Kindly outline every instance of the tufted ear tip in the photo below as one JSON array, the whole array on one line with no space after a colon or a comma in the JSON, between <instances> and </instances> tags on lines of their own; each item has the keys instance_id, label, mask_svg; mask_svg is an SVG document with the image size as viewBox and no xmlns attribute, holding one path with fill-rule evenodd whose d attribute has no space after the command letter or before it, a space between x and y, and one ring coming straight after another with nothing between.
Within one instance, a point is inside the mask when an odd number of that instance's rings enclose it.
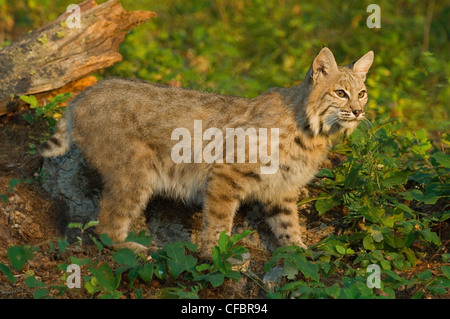
<instances>
[{"instance_id":1,"label":"tufted ear tip","mask_svg":"<svg viewBox=\"0 0 450 319\"><path fill-rule=\"evenodd\" d=\"M309 72L311 77L316 81L322 76L328 76L332 72L337 70L337 65L333 54L329 48L323 47L314 60L311 67Z\"/></svg>"},{"instance_id":2,"label":"tufted ear tip","mask_svg":"<svg viewBox=\"0 0 450 319\"><path fill-rule=\"evenodd\" d=\"M368 71L372 64L374 59L374 53L373 51L369 51L359 59L359 60L354 63L352 69L356 72L365 75Z\"/></svg>"}]
</instances>

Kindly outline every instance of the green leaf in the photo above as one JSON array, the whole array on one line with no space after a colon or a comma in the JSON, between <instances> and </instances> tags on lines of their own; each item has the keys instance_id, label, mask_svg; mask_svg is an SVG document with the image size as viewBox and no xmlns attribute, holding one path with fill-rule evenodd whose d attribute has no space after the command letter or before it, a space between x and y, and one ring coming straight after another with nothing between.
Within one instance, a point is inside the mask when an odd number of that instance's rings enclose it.
<instances>
[{"instance_id":1,"label":"green leaf","mask_svg":"<svg viewBox=\"0 0 450 319\"><path fill-rule=\"evenodd\" d=\"M204 281L208 282L215 288L221 286L224 282L225 277L224 274L220 273L213 273L204 275L196 276L194 278L195 281Z\"/></svg>"},{"instance_id":2,"label":"green leaf","mask_svg":"<svg viewBox=\"0 0 450 319\"><path fill-rule=\"evenodd\" d=\"M95 277L91 277L90 281L88 278L85 284L85 287L87 291L91 294L93 294L98 292L102 289L101 288L99 285L97 278L94 276Z\"/></svg>"},{"instance_id":3,"label":"green leaf","mask_svg":"<svg viewBox=\"0 0 450 319\"><path fill-rule=\"evenodd\" d=\"M16 280L10 268L5 265L1 263L0 264L0 270L13 284L17 281Z\"/></svg>"},{"instance_id":4,"label":"green leaf","mask_svg":"<svg viewBox=\"0 0 450 319\"><path fill-rule=\"evenodd\" d=\"M167 254L168 260L167 258L167 263L169 270L170 275L172 278L176 278L183 272L194 268L197 262L197 261L193 256L185 254L185 249L183 243L179 242L175 242L164 246L164 250Z\"/></svg>"},{"instance_id":5,"label":"green leaf","mask_svg":"<svg viewBox=\"0 0 450 319\"><path fill-rule=\"evenodd\" d=\"M446 219L450 219L450 211L448 211L444 212L441 216L440 221L442 222L448 220Z\"/></svg>"},{"instance_id":6,"label":"green leaf","mask_svg":"<svg viewBox=\"0 0 450 319\"><path fill-rule=\"evenodd\" d=\"M306 285L306 283L302 281L296 281L294 282L290 282L286 284L281 287L280 288L281 291L293 291L299 289L301 287Z\"/></svg>"},{"instance_id":7,"label":"green leaf","mask_svg":"<svg viewBox=\"0 0 450 319\"><path fill-rule=\"evenodd\" d=\"M337 200L333 198L329 198L325 199L320 199L316 201L315 206L316 210L318 211L319 215L321 215L327 212L337 206L340 205L340 201Z\"/></svg>"},{"instance_id":8,"label":"green leaf","mask_svg":"<svg viewBox=\"0 0 450 319\"><path fill-rule=\"evenodd\" d=\"M198 248L198 245L194 244L190 242L183 242L183 244L189 251L193 252L197 252Z\"/></svg>"},{"instance_id":9,"label":"green leaf","mask_svg":"<svg viewBox=\"0 0 450 319\"><path fill-rule=\"evenodd\" d=\"M400 282L403 282L403 278L398 275L393 271L389 269L384 269L382 272L386 274L392 278L393 279Z\"/></svg>"},{"instance_id":10,"label":"green leaf","mask_svg":"<svg viewBox=\"0 0 450 319\"><path fill-rule=\"evenodd\" d=\"M335 247L338 253L342 255L345 255L346 251L346 250L343 246L337 245Z\"/></svg>"},{"instance_id":11,"label":"green leaf","mask_svg":"<svg viewBox=\"0 0 450 319\"><path fill-rule=\"evenodd\" d=\"M119 299L121 297L122 293L123 292L117 291L112 291L109 293L103 294L98 297L100 299Z\"/></svg>"},{"instance_id":12,"label":"green leaf","mask_svg":"<svg viewBox=\"0 0 450 319\"><path fill-rule=\"evenodd\" d=\"M429 228L425 228L420 231L420 235L422 236L424 240L434 244L439 246L440 242L438 235L434 232L432 232Z\"/></svg>"},{"instance_id":13,"label":"green leaf","mask_svg":"<svg viewBox=\"0 0 450 319\"><path fill-rule=\"evenodd\" d=\"M106 289L110 291L114 291L119 286L120 282L121 276L114 276L114 274L112 270L109 265L105 264L103 264L97 268L91 266L89 268L91 272L96 278L99 284L106 288Z\"/></svg>"},{"instance_id":14,"label":"green leaf","mask_svg":"<svg viewBox=\"0 0 450 319\"><path fill-rule=\"evenodd\" d=\"M68 228L72 229L72 228L83 229L83 225L84 224L80 223L76 222L78 223L70 223L68 224Z\"/></svg>"},{"instance_id":15,"label":"green leaf","mask_svg":"<svg viewBox=\"0 0 450 319\"><path fill-rule=\"evenodd\" d=\"M450 266L443 266L442 265L441 270L443 273L447 278L448 279L450 279Z\"/></svg>"},{"instance_id":16,"label":"green leaf","mask_svg":"<svg viewBox=\"0 0 450 319\"><path fill-rule=\"evenodd\" d=\"M432 156L437 162L446 168L450 168L450 155L446 154L442 152L436 152L438 153L434 153Z\"/></svg>"},{"instance_id":17,"label":"green leaf","mask_svg":"<svg viewBox=\"0 0 450 319\"><path fill-rule=\"evenodd\" d=\"M422 297L424 293L424 291L420 291L411 296L411 299L422 299Z\"/></svg>"},{"instance_id":18,"label":"green leaf","mask_svg":"<svg viewBox=\"0 0 450 319\"><path fill-rule=\"evenodd\" d=\"M280 247L276 248L272 255L272 258L266 263L265 268L264 267L266 273L267 272L280 260L284 258L288 258L293 254L299 254L301 249L297 246L288 246L286 247Z\"/></svg>"},{"instance_id":19,"label":"green leaf","mask_svg":"<svg viewBox=\"0 0 450 319\"><path fill-rule=\"evenodd\" d=\"M381 250L374 250L371 254L370 256L371 260L375 262L376 261L380 261L384 260L383 254Z\"/></svg>"},{"instance_id":20,"label":"green leaf","mask_svg":"<svg viewBox=\"0 0 450 319\"><path fill-rule=\"evenodd\" d=\"M432 278L432 274L430 270L428 269L416 275L416 277L422 280L430 280Z\"/></svg>"},{"instance_id":21,"label":"green leaf","mask_svg":"<svg viewBox=\"0 0 450 319\"><path fill-rule=\"evenodd\" d=\"M98 225L99 223L99 221L89 221L91 222L87 222L85 225L84 223L83 230L86 230L90 228Z\"/></svg>"},{"instance_id":22,"label":"green leaf","mask_svg":"<svg viewBox=\"0 0 450 319\"><path fill-rule=\"evenodd\" d=\"M419 232L417 231L410 231L405 242L405 247L409 248L412 245L419 235Z\"/></svg>"},{"instance_id":23,"label":"green leaf","mask_svg":"<svg viewBox=\"0 0 450 319\"><path fill-rule=\"evenodd\" d=\"M436 203L439 198L435 193L429 193L431 194L426 194L423 198L423 200L424 204L428 205L432 205L436 204Z\"/></svg>"},{"instance_id":24,"label":"green leaf","mask_svg":"<svg viewBox=\"0 0 450 319\"><path fill-rule=\"evenodd\" d=\"M353 255L355 252L353 249L349 248L346 249L346 254L349 255Z\"/></svg>"},{"instance_id":25,"label":"green leaf","mask_svg":"<svg viewBox=\"0 0 450 319\"><path fill-rule=\"evenodd\" d=\"M38 102L35 96L31 95L27 96L23 95L19 97L21 98L20 99L29 104L31 108L37 108L38 106Z\"/></svg>"},{"instance_id":26,"label":"green leaf","mask_svg":"<svg viewBox=\"0 0 450 319\"><path fill-rule=\"evenodd\" d=\"M52 106L54 106L55 107L64 102L68 100L72 95L71 91L66 93L62 93L57 95L50 99L50 103L47 105Z\"/></svg>"},{"instance_id":27,"label":"green leaf","mask_svg":"<svg viewBox=\"0 0 450 319\"><path fill-rule=\"evenodd\" d=\"M253 233L255 231L246 230L241 233L234 235L230 240L230 245L233 246L238 242L242 240L244 238Z\"/></svg>"},{"instance_id":28,"label":"green leaf","mask_svg":"<svg viewBox=\"0 0 450 319\"><path fill-rule=\"evenodd\" d=\"M413 200L421 201L423 197L423 193L420 190L416 189L412 189L414 190L405 191L407 192L402 192L401 194L405 200Z\"/></svg>"},{"instance_id":29,"label":"green leaf","mask_svg":"<svg viewBox=\"0 0 450 319\"><path fill-rule=\"evenodd\" d=\"M403 251L410 263L415 267L417 263L417 258L413 250L409 248L404 248Z\"/></svg>"},{"instance_id":30,"label":"green leaf","mask_svg":"<svg viewBox=\"0 0 450 319\"><path fill-rule=\"evenodd\" d=\"M117 251L113 254L113 258L117 263L121 265L125 265L130 267L134 267L137 263L136 256L132 250L127 248L122 248Z\"/></svg>"},{"instance_id":31,"label":"green leaf","mask_svg":"<svg viewBox=\"0 0 450 319\"><path fill-rule=\"evenodd\" d=\"M0 194L0 199L4 201L5 203L9 203L9 201L8 196L4 194Z\"/></svg>"},{"instance_id":32,"label":"green leaf","mask_svg":"<svg viewBox=\"0 0 450 319\"><path fill-rule=\"evenodd\" d=\"M440 294L445 294L447 291L448 290L442 287L433 286L429 286L428 285L427 290L433 293L433 295Z\"/></svg>"},{"instance_id":33,"label":"green leaf","mask_svg":"<svg viewBox=\"0 0 450 319\"><path fill-rule=\"evenodd\" d=\"M294 261L290 258L286 258L284 262L283 272L283 276L284 276L288 277L286 278L291 280L295 279L298 274L299 270L298 267Z\"/></svg>"},{"instance_id":34,"label":"green leaf","mask_svg":"<svg viewBox=\"0 0 450 319\"><path fill-rule=\"evenodd\" d=\"M236 281L239 281L241 279L241 275L239 271L235 271L231 270L232 271L229 271L224 275L228 278L230 278Z\"/></svg>"},{"instance_id":35,"label":"green leaf","mask_svg":"<svg viewBox=\"0 0 450 319\"><path fill-rule=\"evenodd\" d=\"M221 255L220 250L218 246L215 246L212 251L212 259L214 263L215 264L219 264L221 261Z\"/></svg>"},{"instance_id":36,"label":"green leaf","mask_svg":"<svg viewBox=\"0 0 450 319\"><path fill-rule=\"evenodd\" d=\"M297 203L297 206L301 206L305 204L310 202L319 200L320 199L330 199L330 195L326 194L328 195L319 196L315 197L308 197L304 199Z\"/></svg>"},{"instance_id":37,"label":"green leaf","mask_svg":"<svg viewBox=\"0 0 450 319\"><path fill-rule=\"evenodd\" d=\"M35 288L39 288L47 286L42 281L38 280L33 276L29 276L25 278L25 283L28 287Z\"/></svg>"},{"instance_id":38,"label":"green leaf","mask_svg":"<svg viewBox=\"0 0 450 319\"><path fill-rule=\"evenodd\" d=\"M150 245L152 241L152 237L151 235L147 235L147 233L145 230L141 230L138 234L137 231L134 231L129 234L125 240L125 242L134 242L140 244L144 246L148 246Z\"/></svg>"},{"instance_id":39,"label":"green leaf","mask_svg":"<svg viewBox=\"0 0 450 319\"><path fill-rule=\"evenodd\" d=\"M333 171L331 169L325 168L321 168L323 169L320 169L318 173L315 175L320 178L321 177L330 177L330 178L334 177Z\"/></svg>"},{"instance_id":40,"label":"green leaf","mask_svg":"<svg viewBox=\"0 0 450 319\"><path fill-rule=\"evenodd\" d=\"M156 263L155 264L154 273L157 277L158 278L162 280L166 278L167 272L166 268L163 263L158 262Z\"/></svg>"},{"instance_id":41,"label":"green leaf","mask_svg":"<svg viewBox=\"0 0 450 319\"><path fill-rule=\"evenodd\" d=\"M391 268L391 262L387 260L381 260L380 263L383 269L388 270L392 269Z\"/></svg>"},{"instance_id":42,"label":"green leaf","mask_svg":"<svg viewBox=\"0 0 450 319\"><path fill-rule=\"evenodd\" d=\"M340 288L338 283L336 283L331 286L326 288L325 287L325 292L331 297L335 299L338 299L340 294L341 289Z\"/></svg>"},{"instance_id":43,"label":"green leaf","mask_svg":"<svg viewBox=\"0 0 450 319\"><path fill-rule=\"evenodd\" d=\"M360 211L363 216L371 222L376 224L385 213L385 210L381 208L364 206L365 207L362 207Z\"/></svg>"},{"instance_id":44,"label":"green leaf","mask_svg":"<svg viewBox=\"0 0 450 319\"><path fill-rule=\"evenodd\" d=\"M404 212L411 213L413 212L411 208L410 208L406 205L402 203L397 203L396 206L397 207L404 211Z\"/></svg>"},{"instance_id":45,"label":"green leaf","mask_svg":"<svg viewBox=\"0 0 450 319\"><path fill-rule=\"evenodd\" d=\"M61 252L65 252L66 249L69 244L69 243L66 238L58 238L57 241L58 248Z\"/></svg>"},{"instance_id":46,"label":"green leaf","mask_svg":"<svg viewBox=\"0 0 450 319\"><path fill-rule=\"evenodd\" d=\"M227 243L228 243L230 238L226 233L225 231L222 231L219 237L218 244L219 250L222 254L226 252L227 252Z\"/></svg>"},{"instance_id":47,"label":"green leaf","mask_svg":"<svg viewBox=\"0 0 450 319\"><path fill-rule=\"evenodd\" d=\"M58 269L64 272L66 272L67 268L69 265L68 263L60 263L62 264L58 264L57 267Z\"/></svg>"},{"instance_id":48,"label":"green leaf","mask_svg":"<svg viewBox=\"0 0 450 319\"><path fill-rule=\"evenodd\" d=\"M139 275L144 282L150 282L152 278L154 270L154 264L152 263L147 263L143 265L143 266L138 272Z\"/></svg>"},{"instance_id":49,"label":"green leaf","mask_svg":"<svg viewBox=\"0 0 450 319\"><path fill-rule=\"evenodd\" d=\"M405 240L399 237L391 235L387 235L383 237L385 238L384 239L387 244L394 248L402 248L404 245L405 247Z\"/></svg>"},{"instance_id":50,"label":"green leaf","mask_svg":"<svg viewBox=\"0 0 450 319\"><path fill-rule=\"evenodd\" d=\"M186 287L182 286L183 288L174 287L170 287L161 289L162 294L161 299L199 299L198 293L198 289L197 285L196 288L191 288L191 291L185 291Z\"/></svg>"},{"instance_id":51,"label":"green leaf","mask_svg":"<svg viewBox=\"0 0 450 319\"><path fill-rule=\"evenodd\" d=\"M113 240L105 233L102 233L99 237L101 241L105 246L109 246L113 244Z\"/></svg>"},{"instance_id":52,"label":"green leaf","mask_svg":"<svg viewBox=\"0 0 450 319\"><path fill-rule=\"evenodd\" d=\"M25 120L30 124L33 124L37 119L37 117L33 114L24 114L22 115Z\"/></svg>"},{"instance_id":53,"label":"green leaf","mask_svg":"<svg viewBox=\"0 0 450 319\"><path fill-rule=\"evenodd\" d=\"M91 263L89 258L78 258L74 256L71 256L70 259L71 263L80 266Z\"/></svg>"},{"instance_id":54,"label":"green leaf","mask_svg":"<svg viewBox=\"0 0 450 319\"><path fill-rule=\"evenodd\" d=\"M380 220L384 226L391 228L394 226L394 219L390 216L385 215L380 218Z\"/></svg>"},{"instance_id":55,"label":"green leaf","mask_svg":"<svg viewBox=\"0 0 450 319\"><path fill-rule=\"evenodd\" d=\"M102 251L104 247L102 243L100 242L102 241L96 240L98 239L90 234L89 235L90 239L93 241L97 248L100 252Z\"/></svg>"},{"instance_id":56,"label":"green leaf","mask_svg":"<svg viewBox=\"0 0 450 319\"><path fill-rule=\"evenodd\" d=\"M212 268L213 267L209 264L204 263L204 264L199 265L195 267L195 269L197 272L201 272L207 270L211 270Z\"/></svg>"},{"instance_id":57,"label":"green leaf","mask_svg":"<svg viewBox=\"0 0 450 319\"><path fill-rule=\"evenodd\" d=\"M409 172L401 171L403 172L397 172L393 173L382 181L382 185L387 188L391 188L398 185L402 185L406 183L409 175Z\"/></svg>"},{"instance_id":58,"label":"green leaf","mask_svg":"<svg viewBox=\"0 0 450 319\"><path fill-rule=\"evenodd\" d=\"M301 259L297 260L297 265L299 266L300 270L306 278L310 278L316 281L319 281L320 279L319 269L318 265L312 262L306 260L299 260Z\"/></svg>"},{"instance_id":59,"label":"green leaf","mask_svg":"<svg viewBox=\"0 0 450 319\"><path fill-rule=\"evenodd\" d=\"M363 247L367 250L374 250L375 248L374 242L372 237L369 233L369 235L366 235L363 240Z\"/></svg>"},{"instance_id":60,"label":"green leaf","mask_svg":"<svg viewBox=\"0 0 450 319\"><path fill-rule=\"evenodd\" d=\"M139 274L139 270L143 267L140 264L135 267L130 269L128 265L123 267L127 267L131 270L129 270L128 274L128 278L130 282L129 285L130 288L134 288L134 281L138 278ZM116 275L120 273L122 273L116 269L115 271Z\"/></svg>"},{"instance_id":61,"label":"green leaf","mask_svg":"<svg viewBox=\"0 0 450 319\"><path fill-rule=\"evenodd\" d=\"M359 171L360 171L363 165L362 163L360 164L358 164L351 169L346 178L344 181L344 187L349 188L354 188L356 182L358 178Z\"/></svg>"},{"instance_id":62,"label":"green leaf","mask_svg":"<svg viewBox=\"0 0 450 319\"><path fill-rule=\"evenodd\" d=\"M25 182L23 178L11 178L9 182L9 185L8 192L14 192L14 188L21 183Z\"/></svg>"},{"instance_id":63,"label":"green leaf","mask_svg":"<svg viewBox=\"0 0 450 319\"><path fill-rule=\"evenodd\" d=\"M49 292L47 290L43 289L37 289L33 294L33 298L36 299L43 299L48 297L49 296Z\"/></svg>"},{"instance_id":64,"label":"green leaf","mask_svg":"<svg viewBox=\"0 0 450 319\"><path fill-rule=\"evenodd\" d=\"M382 233L380 232L382 231L376 230L372 230L371 233L372 237L375 242L379 242L383 241L384 238Z\"/></svg>"},{"instance_id":65,"label":"green leaf","mask_svg":"<svg viewBox=\"0 0 450 319\"><path fill-rule=\"evenodd\" d=\"M26 255L25 248L22 246L13 246L8 249L8 257L12 266L17 270L21 270L25 264L26 260Z\"/></svg>"}]
</instances>

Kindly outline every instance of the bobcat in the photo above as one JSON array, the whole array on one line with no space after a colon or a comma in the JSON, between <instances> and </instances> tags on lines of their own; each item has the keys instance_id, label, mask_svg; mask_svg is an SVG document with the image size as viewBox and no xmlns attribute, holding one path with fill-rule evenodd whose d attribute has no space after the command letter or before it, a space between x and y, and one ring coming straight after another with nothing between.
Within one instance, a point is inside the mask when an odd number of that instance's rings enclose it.
<instances>
[{"instance_id":1,"label":"bobcat","mask_svg":"<svg viewBox=\"0 0 450 319\"><path fill-rule=\"evenodd\" d=\"M365 116L364 108L368 97L364 82L373 60L373 52L369 51L360 59L345 67L338 67L331 51L325 46L315 58L302 83L291 88L274 88L253 99L221 95L159 85L137 80L113 79L104 80L75 97L58 123L56 133L39 149L43 157L59 156L65 153L73 143L80 149L87 160L100 174L104 185L100 201L98 233L106 233L122 247L142 249L138 244L125 242L131 221L141 214L151 196L157 194L180 199L187 203L197 203L203 206L203 225L201 237L202 253L206 256L210 254L222 231L230 232L234 215L240 203L256 201L263 204L265 217L280 245L297 245L305 247L302 241L297 210L298 190L314 177L330 146L329 136L341 131L350 134ZM255 146L254 133L258 130L256 146L272 150L263 157L256 158L249 153ZM220 135L229 128L236 129L230 140L224 141ZM250 142L240 147L233 142L235 138ZM202 161L202 155L213 155L214 161ZM269 140L263 138L268 128L271 132ZM268 173L262 171L270 165L273 169ZM194 144L193 153L189 153L192 139ZM238 150L245 151L245 157L238 154Z\"/></svg>"}]
</instances>

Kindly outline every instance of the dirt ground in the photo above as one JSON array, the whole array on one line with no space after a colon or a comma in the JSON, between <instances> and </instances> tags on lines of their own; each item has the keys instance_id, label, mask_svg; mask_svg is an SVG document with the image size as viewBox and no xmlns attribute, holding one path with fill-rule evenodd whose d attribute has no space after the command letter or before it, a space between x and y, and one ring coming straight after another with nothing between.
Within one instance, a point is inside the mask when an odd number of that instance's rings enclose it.
<instances>
[{"instance_id":1,"label":"dirt ground","mask_svg":"<svg viewBox=\"0 0 450 319\"><path fill-rule=\"evenodd\" d=\"M27 244L38 247L33 259L27 263L20 275L16 277L17 281L13 286L0 272L0 299L9 298L33 298L33 290L23 283L27 274L31 273L48 285L61 284L62 270L56 270L58 265L69 260L70 256L108 262L113 254L107 250L100 255L94 245L70 245L65 253L50 250L49 242L56 243L57 239L62 237L59 207L40 186L39 179L43 177L39 170L42 164L40 156L31 152L30 143L38 145L42 134L48 129L42 124L29 124L21 117L24 112L0 119L0 194L5 194L8 199L7 203L0 198L0 262L8 264L7 251L10 246ZM162 244L175 238L185 240L198 241L201 225L201 213L197 210L188 209L179 203L158 199L149 204L148 211L159 212L150 217L150 232L156 234L156 242ZM259 222L258 214L253 207L245 207L237 213L234 231L241 231L247 228L256 228L257 232L244 240L243 245L248 248L251 254L251 261L247 268L261 279L264 275L264 266L271 256L267 248L271 248L270 231L264 222ZM305 245L314 244L329 234L339 234L344 228L341 215L332 213L319 217L313 210L306 207L303 211L301 222L306 229ZM218 288L202 289L199 294L201 298L266 298L265 293L256 281L245 276L238 283L228 282ZM157 298L162 287L176 287L182 281L162 280L153 280L148 284L137 281L134 288L122 294L124 298L136 298L136 289L142 289L143 298ZM82 295L69 291L63 295L67 298L91 298L93 295ZM332 158L327 165L334 166L345 159L339 157ZM10 190L10 180L23 178L24 182L18 184ZM165 232L158 232L158 228L163 227L165 221L172 226Z\"/></svg>"}]
</instances>

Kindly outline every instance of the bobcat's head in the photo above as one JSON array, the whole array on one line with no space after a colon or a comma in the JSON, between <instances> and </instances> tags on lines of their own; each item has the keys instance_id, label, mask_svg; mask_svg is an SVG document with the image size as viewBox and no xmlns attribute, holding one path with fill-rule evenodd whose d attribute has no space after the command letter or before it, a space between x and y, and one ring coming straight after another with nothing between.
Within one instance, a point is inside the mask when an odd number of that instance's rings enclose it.
<instances>
[{"instance_id":1,"label":"bobcat's head","mask_svg":"<svg viewBox=\"0 0 450 319\"><path fill-rule=\"evenodd\" d=\"M372 64L374 56L373 51L370 51L358 60L344 67L337 66L336 62L332 53L328 48L324 47L315 58L306 76L305 80L309 85L309 96L306 108L306 118L305 125L310 132L315 135L329 135L340 131L344 131L349 134L353 131L356 127L365 117L365 113L364 108L368 99L368 95L364 82L366 78L366 74Z\"/></svg>"}]
</instances>

